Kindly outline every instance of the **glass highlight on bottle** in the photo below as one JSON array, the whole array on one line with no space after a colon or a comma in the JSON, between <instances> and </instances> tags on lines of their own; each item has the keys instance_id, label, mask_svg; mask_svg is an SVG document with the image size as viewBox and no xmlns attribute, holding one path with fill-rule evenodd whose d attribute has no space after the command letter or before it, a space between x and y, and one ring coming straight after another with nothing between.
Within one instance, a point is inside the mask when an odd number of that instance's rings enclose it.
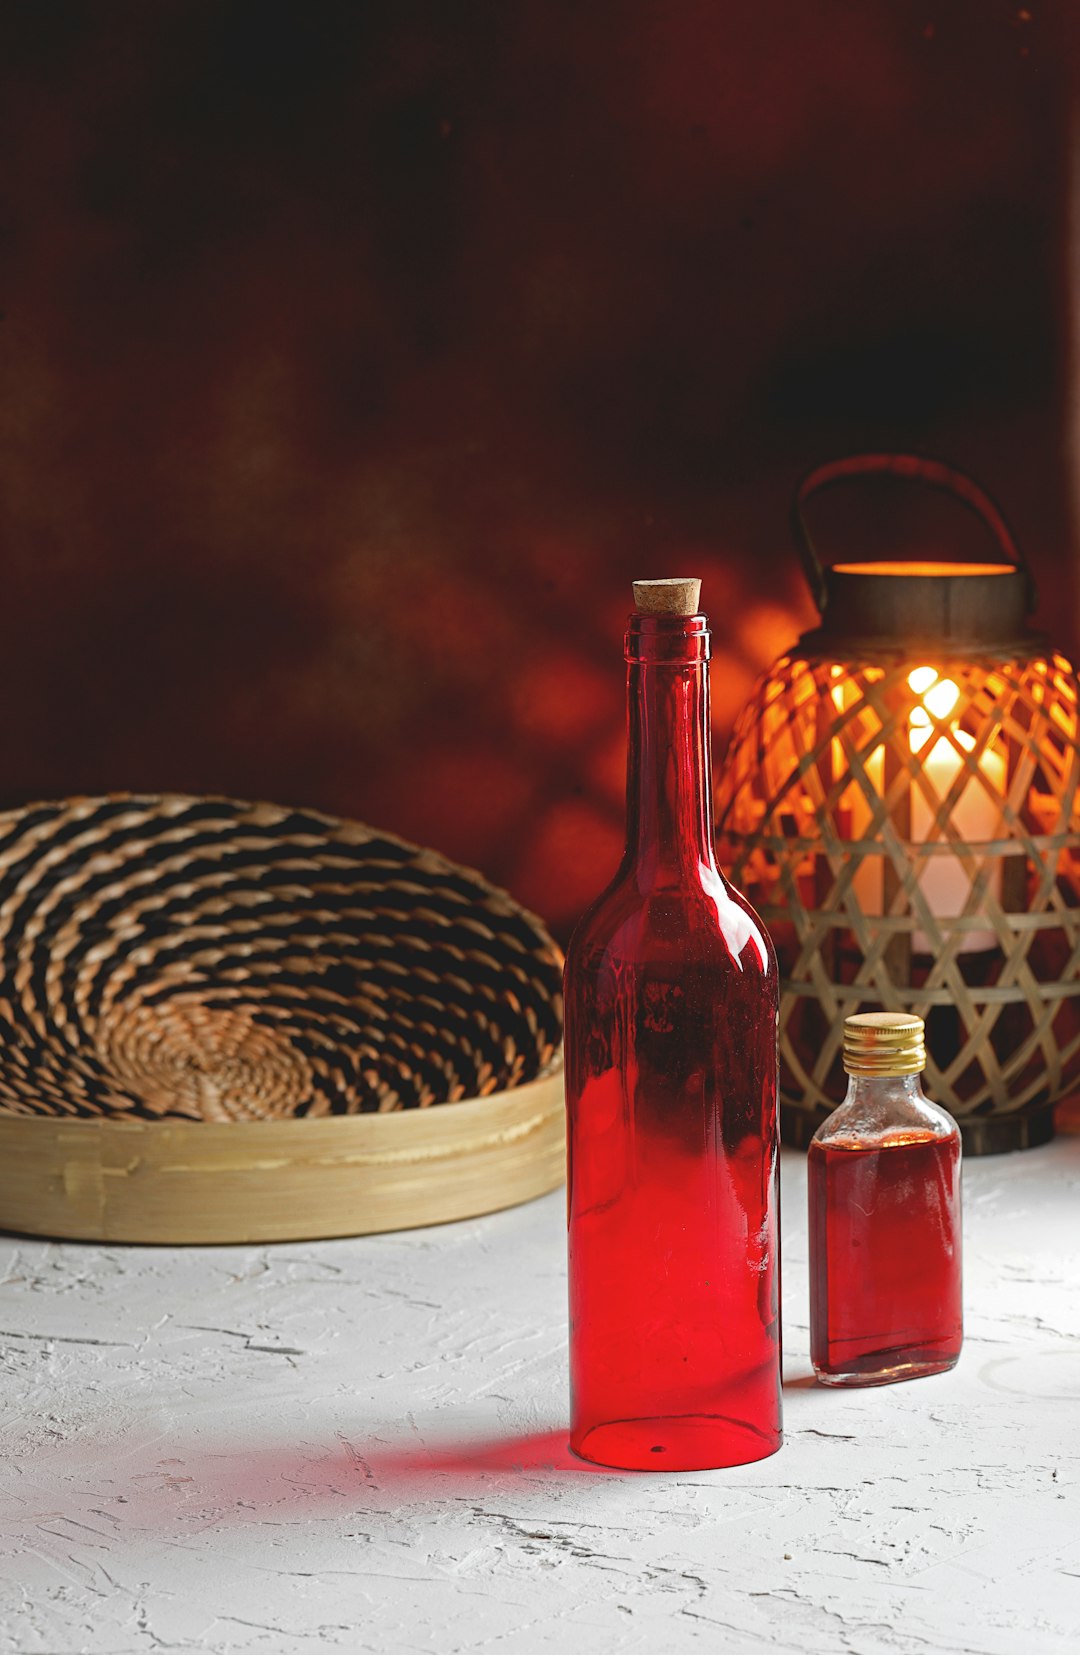
<instances>
[{"instance_id":1,"label":"glass highlight on bottle","mask_svg":"<svg viewBox=\"0 0 1080 1655\"><path fill-rule=\"evenodd\" d=\"M836 1386L878 1385L945 1371L957 1364L962 1344L961 1251L961 1141L955 1120L923 1095L919 1077L925 1065L924 1025L917 1016L871 1012L847 1018L844 1030L844 1065L850 1078L847 1098L817 1130L808 1154L811 1357L819 1381Z\"/></svg>"},{"instance_id":2,"label":"glass highlight on bottle","mask_svg":"<svg viewBox=\"0 0 1080 1655\"><path fill-rule=\"evenodd\" d=\"M570 944L566 970L571 1446L580 1456L610 1466L661 1471L737 1465L765 1457L781 1446L779 1279L777 1212L777 966L768 935L744 899L727 884L713 859L707 621L697 610L698 582L641 582L627 633L629 758L626 854L611 885L583 918Z\"/></svg>"}]
</instances>

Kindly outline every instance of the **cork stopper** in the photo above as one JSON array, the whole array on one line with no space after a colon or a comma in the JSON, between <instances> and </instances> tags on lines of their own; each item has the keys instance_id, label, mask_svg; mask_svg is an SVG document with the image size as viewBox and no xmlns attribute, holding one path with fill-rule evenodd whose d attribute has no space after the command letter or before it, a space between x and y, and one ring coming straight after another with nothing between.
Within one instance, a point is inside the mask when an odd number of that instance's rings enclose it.
<instances>
[{"instance_id":1,"label":"cork stopper","mask_svg":"<svg viewBox=\"0 0 1080 1655\"><path fill-rule=\"evenodd\" d=\"M692 616L699 612L701 580L694 578L668 578L633 581L633 589L636 610L639 614L673 616Z\"/></svg>"}]
</instances>

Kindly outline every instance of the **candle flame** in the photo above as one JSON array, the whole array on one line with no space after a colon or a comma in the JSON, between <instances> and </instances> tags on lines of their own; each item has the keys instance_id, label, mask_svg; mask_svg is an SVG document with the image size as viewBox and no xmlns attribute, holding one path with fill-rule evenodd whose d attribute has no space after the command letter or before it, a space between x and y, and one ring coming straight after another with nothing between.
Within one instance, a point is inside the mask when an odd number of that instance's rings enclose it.
<instances>
[{"instance_id":1,"label":"candle flame","mask_svg":"<svg viewBox=\"0 0 1080 1655\"><path fill-rule=\"evenodd\" d=\"M913 753L919 751L928 738L935 722L945 720L954 710L960 698L959 688L953 680L941 677L933 667L924 666L913 669L908 676L908 685L921 699L921 703L913 708L909 718L910 742ZM963 741L963 732L956 730L955 734Z\"/></svg>"},{"instance_id":2,"label":"candle flame","mask_svg":"<svg viewBox=\"0 0 1080 1655\"><path fill-rule=\"evenodd\" d=\"M960 695L958 686L951 679L940 679L923 697L924 703L929 712L939 719L944 719L955 709Z\"/></svg>"}]
</instances>

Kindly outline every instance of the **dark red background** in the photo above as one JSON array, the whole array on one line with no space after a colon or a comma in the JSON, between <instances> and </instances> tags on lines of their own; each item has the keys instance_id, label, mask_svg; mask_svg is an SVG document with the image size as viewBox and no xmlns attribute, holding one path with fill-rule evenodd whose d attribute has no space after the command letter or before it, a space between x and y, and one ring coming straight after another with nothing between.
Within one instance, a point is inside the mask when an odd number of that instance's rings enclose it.
<instances>
[{"instance_id":1,"label":"dark red background","mask_svg":"<svg viewBox=\"0 0 1080 1655\"><path fill-rule=\"evenodd\" d=\"M618 855L622 804L622 625L634 574L701 573L716 636L715 702L722 737L760 668L811 618L786 527L792 484L811 463L854 448L915 448L968 468L998 495L1027 549L1060 641L1074 642L1068 452L1067 170L1072 42L1068 6L712 0L359 4L216 0L9 4L0 13L7 185L2 459L4 800L122 787L225 792L313 804L371 820L480 866L564 931ZM847 521L857 541L895 528L892 505Z\"/></svg>"}]
</instances>

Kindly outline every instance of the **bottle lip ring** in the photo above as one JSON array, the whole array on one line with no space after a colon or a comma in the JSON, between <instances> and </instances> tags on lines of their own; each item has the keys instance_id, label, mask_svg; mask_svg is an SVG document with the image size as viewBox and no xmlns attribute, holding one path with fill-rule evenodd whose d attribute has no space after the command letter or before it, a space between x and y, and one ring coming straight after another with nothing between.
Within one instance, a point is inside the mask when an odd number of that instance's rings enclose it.
<instances>
[{"instance_id":1,"label":"bottle lip ring","mask_svg":"<svg viewBox=\"0 0 1080 1655\"><path fill-rule=\"evenodd\" d=\"M634 611L627 618L627 632L646 635L683 636L707 634L709 630L708 616L703 612L686 615L647 614Z\"/></svg>"},{"instance_id":2,"label":"bottle lip ring","mask_svg":"<svg viewBox=\"0 0 1080 1655\"><path fill-rule=\"evenodd\" d=\"M843 1061L844 1071L850 1076L861 1078L899 1078L917 1075L925 1070L927 1061L925 1047L920 1046L888 1053L872 1054L860 1052L852 1055L845 1050Z\"/></svg>"},{"instance_id":3,"label":"bottle lip ring","mask_svg":"<svg viewBox=\"0 0 1080 1655\"><path fill-rule=\"evenodd\" d=\"M702 613L686 616L656 615L633 613L628 618L624 641L624 654L627 662L669 665L693 665L710 660L711 636L707 616Z\"/></svg>"}]
</instances>

